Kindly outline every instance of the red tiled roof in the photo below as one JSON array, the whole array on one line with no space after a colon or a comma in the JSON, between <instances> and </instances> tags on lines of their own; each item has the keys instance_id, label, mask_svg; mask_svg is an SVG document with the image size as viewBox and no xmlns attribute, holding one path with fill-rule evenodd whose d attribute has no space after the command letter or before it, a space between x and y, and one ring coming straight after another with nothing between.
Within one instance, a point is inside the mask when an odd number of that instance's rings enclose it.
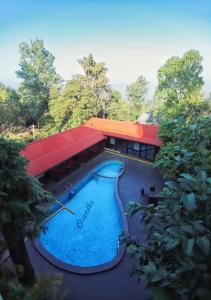
<instances>
[{"instance_id":1,"label":"red tiled roof","mask_svg":"<svg viewBox=\"0 0 211 300\"><path fill-rule=\"evenodd\" d=\"M27 170L31 175L36 176L48 170L69 158L73 156L91 146L103 140L104 138L103 134L99 131L93 128L88 127L84 126L80 126L76 128L69 129L65 131L34 142L28 144L25 149L21 153L21 155L28 159L29 162Z\"/></svg>"},{"instance_id":2,"label":"red tiled roof","mask_svg":"<svg viewBox=\"0 0 211 300\"><path fill-rule=\"evenodd\" d=\"M131 122L113 120L96 118L91 118L91 119L87 121L84 125L89 127L98 129L98 130L102 131L102 133L108 136L116 137L139 142L152 145L159 146L161 145L161 140L158 138L157 133L158 129L158 125L150 124L142 124Z\"/></svg>"}]
</instances>

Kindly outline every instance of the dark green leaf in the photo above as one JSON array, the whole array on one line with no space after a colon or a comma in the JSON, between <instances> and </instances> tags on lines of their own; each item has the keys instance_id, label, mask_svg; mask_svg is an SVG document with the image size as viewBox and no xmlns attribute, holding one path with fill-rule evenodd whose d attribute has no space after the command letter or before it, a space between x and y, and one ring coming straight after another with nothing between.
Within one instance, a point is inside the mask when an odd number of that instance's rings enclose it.
<instances>
[{"instance_id":1,"label":"dark green leaf","mask_svg":"<svg viewBox=\"0 0 211 300\"><path fill-rule=\"evenodd\" d=\"M143 268L143 271L147 274L148 274L152 275L156 273L157 269L155 264L154 263L150 261L147 266L146 264Z\"/></svg>"},{"instance_id":2,"label":"dark green leaf","mask_svg":"<svg viewBox=\"0 0 211 300\"><path fill-rule=\"evenodd\" d=\"M169 241L166 245L165 249L167 250L165 251L170 251L174 249L179 245L180 241L178 240L173 240Z\"/></svg>"},{"instance_id":3,"label":"dark green leaf","mask_svg":"<svg viewBox=\"0 0 211 300\"><path fill-rule=\"evenodd\" d=\"M181 231L192 235L196 232L195 231L191 225L182 225L180 228Z\"/></svg>"},{"instance_id":4,"label":"dark green leaf","mask_svg":"<svg viewBox=\"0 0 211 300\"><path fill-rule=\"evenodd\" d=\"M200 248L204 255L205 254L207 256L211 255L210 254L210 243L209 239L205 236L197 238L196 242L197 244Z\"/></svg>"},{"instance_id":5,"label":"dark green leaf","mask_svg":"<svg viewBox=\"0 0 211 300\"><path fill-rule=\"evenodd\" d=\"M151 287L150 290L150 294L151 294L153 298L151 299L156 300L172 300L172 298L164 289L156 287Z\"/></svg>"},{"instance_id":6,"label":"dark green leaf","mask_svg":"<svg viewBox=\"0 0 211 300\"><path fill-rule=\"evenodd\" d=\"M11 215L9 211L4 209L3 208L0 212L0 218L4 224L5 223L12 221L11 220Z\"/></svg>"},{"instance_id":7,"label":"dark green leaf","mask_svg":"<svg viewBox=\"0 0 211 300\"><path fill-rule=\"evenodd\" d=\"M191 256L193 254L194 240L192 237L191 239L187 239L184 244L185 246L183 248L184 252L187 256Z\"/></svg>"},{"instance_id":8,"label":"dark green leaf","mask_svg":"<svg viewBox=\"0 0 211 300\"><path fill-rule=\"evenodd\" d=\"M180 178L178 180L180 183L179 184L182 189L186 191L192 191L193 189L192 185L191 187L190 184L186 179Z\"/></svg>"},{"instance_id":9,"label":"dark green leaf","mask_svg":"<svg viewBox=\"0 0 211 300\"><path fill-rule=\"evenodd\" d=\"M167 181L165 184L171 189L173 189L178 190L179 188L179 186L177 182L173 181Z\"/></svg>"},{"instance_id":10,"label":"dark green leaf","mask_svg":"<svg viewBox=\"0 0 211 300\"><path fill-rule=\"evenodd\" d=\"M194 193L190 193L186 195L183 194L182 199L185 206L188 211L191 211L197 208L195 197L195 194Z\"/></svg>"}]
</instances>

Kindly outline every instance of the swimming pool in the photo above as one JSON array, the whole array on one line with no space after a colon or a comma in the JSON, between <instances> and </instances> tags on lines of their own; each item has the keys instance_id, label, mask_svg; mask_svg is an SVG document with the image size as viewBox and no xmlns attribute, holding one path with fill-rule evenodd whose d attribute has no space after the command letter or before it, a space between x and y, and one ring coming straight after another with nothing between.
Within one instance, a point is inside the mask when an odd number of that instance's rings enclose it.
<instances>
[{"instance_id":1,"label":"swimming pool","mask_svg":"<svg viewBox=\"0 0 211 300\"><path fill-rule=\"evenodd\" d=\"M108 268L117 263L123 254L123 246L119 244L119 237L123 231L126 231L126 223L122 205L118 195L117 186L119 176L123 173L124 165L121 161L113 160L101 164L90 172L76 185L63 195L59 197L59 201L75 214L71 214L68 210L63 209L50 218L44 225L49 229L45 232L41 233L37 245L39 249L50 261L63 269L85 273L94 272ZM57 204L52 207L52 213L55 213L61 207Z\"/></svg>"}]
</instances>

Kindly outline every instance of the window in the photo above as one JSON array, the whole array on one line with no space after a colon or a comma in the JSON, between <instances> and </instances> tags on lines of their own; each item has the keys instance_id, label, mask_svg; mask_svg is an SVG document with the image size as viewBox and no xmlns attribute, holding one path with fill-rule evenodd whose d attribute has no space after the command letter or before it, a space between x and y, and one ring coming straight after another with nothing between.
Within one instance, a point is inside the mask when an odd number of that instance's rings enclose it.
<instances>
[{"instance_id":1,"label":"window","mask_svg":"<svg viewBox=\"0 0 211 300\"><path fill-rule=\"evenodd\" d=\"M154 160L155 147L150 145L147 145L147 149L146 158L149 160Z\"/></svg>"},{"instance_id":2,"label":"window","mask_svg":"<svg viewBox=\"0 0 211 300\"><path fill-rule=\"evenodd\" d=\"M110 144L115 145L115 138L111 137L110 138Z\"/></svg>"},{"instance_id":3,"label":"window","mask_svg":"<svg viewBox=\"0 0 211 300\"><path fill-rule=\"evenodd\" d=\"M134 150L135 150L139 151L140 147L139 143L134 142Z\"/></svg>"}]
</instances>

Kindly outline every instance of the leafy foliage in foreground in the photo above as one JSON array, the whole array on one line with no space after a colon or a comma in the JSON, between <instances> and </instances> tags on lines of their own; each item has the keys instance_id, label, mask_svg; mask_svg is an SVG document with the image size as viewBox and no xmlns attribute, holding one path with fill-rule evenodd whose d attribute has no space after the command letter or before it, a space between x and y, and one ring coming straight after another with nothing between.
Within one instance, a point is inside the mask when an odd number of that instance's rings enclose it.
<instances>
[{"instance_id":1,"label":"leafy foliage in foreground","mask_svg":"<svg viewBox=\"0 0 211 300\"><path fill-rule=\"evenodd\" d=\"M159 168L164 175L165 178L172 179L176 179L180 173L185 172L193 174L194 172L195 166L197 166L204 170L211 171L211 143L210 145L211 137L211 116L203 115L199 115L189 121L182 116L176 119L171 118L163 121L160 127L159 135L164 144L156 158L155 167Z\"/></svg>"},{"instance_id":2,"label":"leafy foliage in foreground","mask_svg":"<svg viewBox=\"0 0 211 300\"><path fill-rule=\"evenodd\" d=\"M38 180L27 173L25 168L26 168L27 163L26 159L20 156L19 152L24 148L24 144L0 138L0 172L1 176L0 187L0 229L6 224L12 222L14 227L14 235L21 231L31 237L32 233L36 235L39 230L39 225L45 213L45 211L38 205L46 201L51 201L51 197L42 187ZM27 225L29 221L31 225L30 229Z\"/></svg>"},{"instance_id":3,"label":"leafy foliage in foreground","mask_svg":"<svg viewBox=\"0 0 211 300\"><path fill-rule=\"evenodd\" d=\"M52 196L44 190L38 180L27 174L26 169L27 161L18 153L23 149L24 145L20 143L8 140L0 137L0 175L1 179L0 184L0 230L9 250L11 258L17 271L18 277L23 284L28 285L33 285L35 281L35 277L33 269L30 262L24 240L25 235L30 238L38 233L40 229L40 223L45 215L45 211L41 205L45 202L52 201Z\"/></svg>"},{"instance_id":4,"label":"leafy foliage in foreground","mask_svg":"<svg viewBox=\"0 0 211 300\"><path fill-rule=\"evenodd\" d=\"M132 215L139 212L141 216L147 238L144 244L140 244L135 240L128 237L123 237L127 244L128 252L135 262L134 274L138 276L139 280L146 279L152 299L167 300L173 299L178 300L202 300L210 299L211 295L210 283L211 279L211 181L210 173L211 169L211 118L208 112L210 107L207 102L203 100L201 88L203 84L201 58L197 51L189 51L181 58L170 58L158 72L158 80L157 97L162 102L157 107L157 117L161 120L159 135L163 142L159 153L156 158L155 166L160 169L167 181L166 186L159 195L157 205L149 204L145 206L135 203L131 203L129 209Z\"/></svg>"},{"instance_id":5,"label":"leafy foliage in foreground","mask_svg":"<svg viewBox=\"0 0 211 300\"><path fill-rule=\"evenodd\" d=\"M210 299L211 295L210 285L211 277L211 179L208 175L210 173L211 149L210 141L211 133L211 120L210 116L201 114L193 120L182 117L175 119L164 120L161 126L160 135L162 136L164 143L157 157L155 165L160 169L169 181L166 182L166 186L159 196L158 206L149 203L146 207L136 203L131 203L129 208L132 214L140 212L141 216L141 220L144 224L145 230L147 237L146 243L140 244L136 241L125 236L129 254L134 258L136 264L134 272L140 279L146 279L152 295L153 299L167 299L197 300L202 299Z\"/></svg>"},{"instance_id":6,"label":"leafy foliage in foreground","mask_svg":"<svg viewBox=\"0 0 211 300\"><path fill-rule=\"evenodd\" d=\"M47 276L40 279L35 284L32 288L24 288L22 284L18 282L18 281L14 273L5 268L3 268L0 273L0 288L1 294L5 300L47 300L45 299L59 300L66 299L58 292L58 288L62 283L62 278L61 274L56 274L53 276Z\"/></svg>"},{"instance_id":7,"label":"leafy foliage in foreground","mask_svg":"<svg viewBox=\"0 0 211 300\"><path fill-rule=\"evenodd\" d=\"M135 259L136 265L134 272L141 279L146 279L150 288L154 287L158 287L165 290L165 295L162 299L173 297L173 299L210 299L211 295L210 287L211 273L211 177L207 177L207 173L198 169L195 176L185 173L181 174L177 180L173 180L166 182L166 186L160 195L157 207L151 204L146 207L136 203L131 203L129 209L133 215L139 211L141 214L141 221L144 222L148 238L145 244L139 244L135 241L125 238L128 245L128 253Z\"/></svg>"}]
</instances>

